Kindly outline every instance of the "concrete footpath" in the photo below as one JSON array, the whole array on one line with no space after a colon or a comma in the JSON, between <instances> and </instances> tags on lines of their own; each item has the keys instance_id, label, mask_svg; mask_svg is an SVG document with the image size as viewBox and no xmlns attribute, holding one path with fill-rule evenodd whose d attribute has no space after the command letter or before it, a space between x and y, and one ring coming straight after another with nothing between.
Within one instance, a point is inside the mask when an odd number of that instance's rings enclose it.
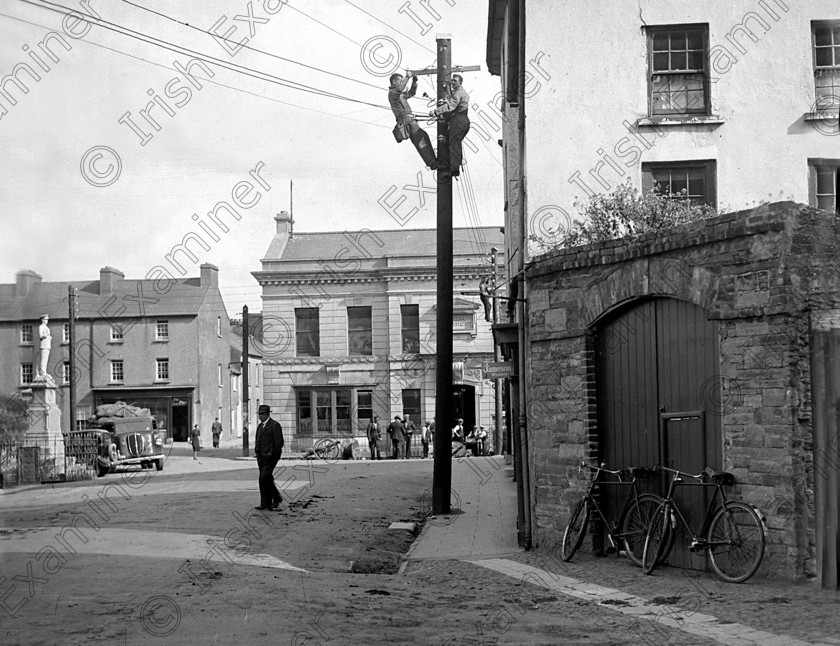
<instances>
[{"instance_id":1,"label":"concrete footpath","mask_svg":"<svg viewBox=\"0 0 840 646\"><path fill-rule=\"evenodd\" d=\"M517 510L516 489L511 470L500 457L456 460L452 465L452 514L439 517L429 516L424 529L408 553L400 573L407 575L434 567L435 561L456 560L509 577L535 600L548 591L633 618L631 630L642 644L669 643L676 630L680 643L718 643L734 646L840 644L840 593L820 590L814 583L800 584L754 579L744 584L729 584L718 581L711 574L664 567L647 577L626 559L580 554L570 563L564 563L550 550L523 551L517 546L516 525Z\"/></svg>"}]
</instances>

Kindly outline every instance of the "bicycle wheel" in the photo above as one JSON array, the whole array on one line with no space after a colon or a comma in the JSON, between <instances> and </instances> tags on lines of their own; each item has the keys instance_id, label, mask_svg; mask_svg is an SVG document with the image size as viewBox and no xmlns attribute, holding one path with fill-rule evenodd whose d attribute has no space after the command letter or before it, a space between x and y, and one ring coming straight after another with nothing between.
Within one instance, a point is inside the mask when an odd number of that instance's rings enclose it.
<instances>
[{"instance_id":1,"label":"bicycle wheel","mask_svg":"<svg viewBox=\"0 0 840 646\"><path fill-rule=\"evenodd\" d=\"M619 535L625 552L630 561L638 566L642 566L642 556L648 529L653 514L663 501L662 497L652 494L642 494L627 507L619 522Z\"/></svg>"},{"instance_id":2,"label":"bicycle wheel","mask_svg":"<svg viewBox=\"0 0 840 646\"><path fill-rule=\"evenodd\" d=\"M763 522L752 506L739 501L729 501L717 512L710 526L708 536L710 561L715 571L725 582L739 583L745 581L757 571L763 558L766 540Z\"/></svg>"},{"instance_id":3,"label":"bicycle wheel","mask_svg":"<svg viewBox=\"0 0 840 646\"><path fill-rule=\"evenodd\" d=\"M338 443L328 438L319 440L314 449L314 453L317 457L326 461L334 461L339 457L340 449Z\"/></svg>"},{"instance_id":4,"label":"bicycle wheel","mask_svg":"<svg viewBox=\"0 0 840 646\"><path fill-rule=\"evenodd\" d=\"M673 543L673 536L674 532L671 523L672 514L670 503L662 502L652 515L646 536L642 557L642 569L645 574L651 574L656 566L664 561Z\"/></svg>"},{"instance_id":5,"label":"bicycle wheel","mask_svg":"<svg viewBox=\"0 0 840 646\"><path fill-rule=\"evenodd\" d=\"M563 537L561 559L565 562L569 562L582 544L588 524L590 513L590 509L586 497L578 501L571 514Z\"/></svg>"}]
</instances>

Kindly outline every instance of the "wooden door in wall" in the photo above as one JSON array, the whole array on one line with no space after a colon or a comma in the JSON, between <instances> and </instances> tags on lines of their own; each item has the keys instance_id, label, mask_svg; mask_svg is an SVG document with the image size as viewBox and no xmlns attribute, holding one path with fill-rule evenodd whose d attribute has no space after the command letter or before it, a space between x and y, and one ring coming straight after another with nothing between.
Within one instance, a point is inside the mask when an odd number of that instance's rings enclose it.
<instances>
[{"instance_id":1,"label":"wooden door in wall","mask_svg":"<svg viewBox=\"0 0 840 646\"><path fill-rule=\"evenodd\" d=\"M697 474L706 467L722 469L721 415L726 404L721 395L717 322L708 319L703 309L685 301L667 298L654 298L635 302L602 322L596 332L596 380L599 459L611 469L633 466L652 467L659 464ZM700 531L708 490L698 487L678 491L678 501L695 531ZM680 532L669 564L705 570L705 558L687 554ZM621 488L607 488L605 503L613 511L622 503L624 492ZM645 483L643 489L663 494L665 477Z\"/></svg>"}]
</instances>

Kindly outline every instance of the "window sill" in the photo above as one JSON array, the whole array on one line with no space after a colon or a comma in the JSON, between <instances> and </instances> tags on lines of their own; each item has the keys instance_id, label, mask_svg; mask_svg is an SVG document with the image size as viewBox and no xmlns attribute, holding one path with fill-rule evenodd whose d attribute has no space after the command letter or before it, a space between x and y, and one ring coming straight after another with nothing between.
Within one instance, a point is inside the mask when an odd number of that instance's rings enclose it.
<instances>
[{"instance_id":1,"label":"window sill","mask_svg":"<svg viewBox=\"0 0 840 646\"><path fill-rule=\"evenodd\" d=\"M163 339L156 339L151 343L168 343L169 341L168 337Z\"/></svg>"},{"instance_id":2,"label":"window sill","mask_svg":"<svg viewBox=\"0 0 840 646\"><path fill-rule=\"evenodd\" d=\"M113 339L106 342L110 345L111 344L120 344L124 343L124 340L121 339L117 340Z\"/></svg>"},{"instance_id":3,"label":"window sill","mask_svg":"<svg viewBox=\"0 0 840 646\"><path fill-rule=\"evenodd\" d=\"M826 123L837 124L840 119L840 107L836 106L831 106L833 109L833 113L827 110L822 110L818 112L813 111L804 113L803 118L804 122L819 123Z\"/></svg>"},{"instance_id":4,"label":"window sill","mask_svg":"<svg viewBox=\"0 0 840 646\"><path fill-rule=\"evenodd\" d=\"M715 115L663 115L653 117L637 119L636 127L673 127L696 126L719 126L726 122L722 117Z\"/></svg>"}]
</instances>

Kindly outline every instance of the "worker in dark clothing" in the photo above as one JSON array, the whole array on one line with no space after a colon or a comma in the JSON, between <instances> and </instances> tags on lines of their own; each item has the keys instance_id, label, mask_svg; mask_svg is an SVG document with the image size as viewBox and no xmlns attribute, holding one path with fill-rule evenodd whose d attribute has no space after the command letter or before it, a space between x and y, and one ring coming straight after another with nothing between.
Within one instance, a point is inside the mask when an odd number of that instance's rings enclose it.
<instances>
[{"instance_id":1,"label":"worker in dark clothing","mask_svg":"<svg viewBox=\"0 0 840 646\"><path fill-rule=\"evenodd\" d=\"M469 95L462 87L463 78L458 74L453 74L451 80L451 89L448 99L440 101L438 107L430 113L430 116L446 115L449 121L449 168L453 177L457 177L460 173L460 169L462 161L462 142L470 128L470 122L468 117Z\"/></svg>"},{"instance_id":2,"label":"worker in dark clothing","mask_svg":"<svg viewBox=\"0 0 840 646\"><path fill-rule=\"evenodd\" d=\"M388 94L389 102L398 124L403 124L409 137L426 165L434 170L437 166L435 153L428 135L417 123L415 116L407 100L415 95L417 87L417 77L409 71L405 77L397 73L390 75L390 85ZM411 84L408 90L405 88L411 78Z\"/></svg>"}]
</instances>

